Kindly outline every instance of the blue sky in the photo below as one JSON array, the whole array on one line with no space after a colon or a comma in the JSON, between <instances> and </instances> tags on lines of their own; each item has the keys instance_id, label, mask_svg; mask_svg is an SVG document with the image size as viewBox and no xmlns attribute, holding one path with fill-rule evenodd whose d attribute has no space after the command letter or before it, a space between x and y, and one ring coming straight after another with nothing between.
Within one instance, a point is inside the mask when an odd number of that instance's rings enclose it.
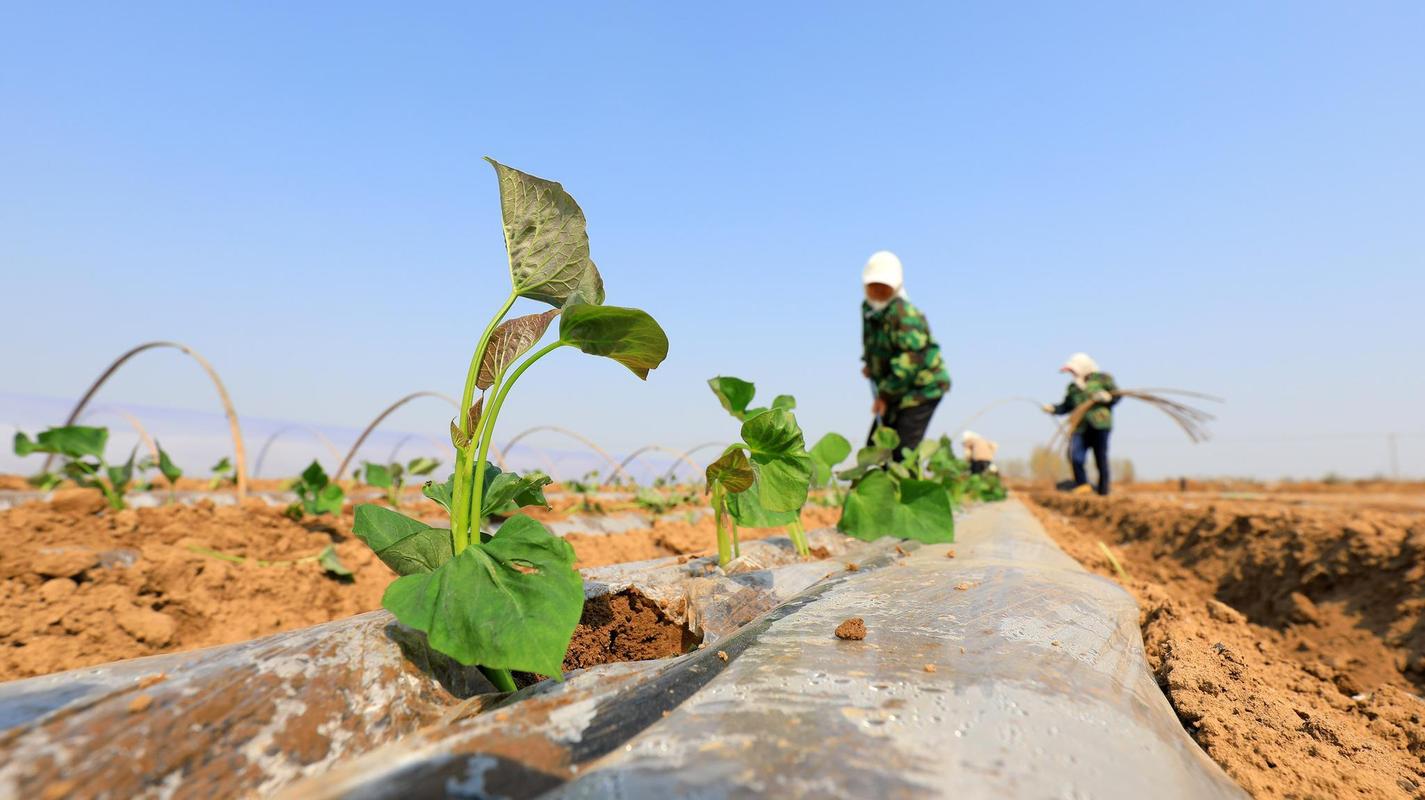
<instances>
[{"instance_id":1,"label":"blue sky","mask_svg":"<svg viewBox=\"0 0 1425 800\"><path fill-rule=\"evenodd\" d=\"M422 388L457 393L476 337L507 289L495 183L482 154L565 184L584 207L611 303L649 309L673 342L668 362L644 386L613 363L563 352L530 373L510 402L497 441L530 424L564 424L623 452L650 442L684 446L736 433L701 382L719 372L754 379L766 393L796 393L805 428L864 436L870 395L859 373L859 267L874 249L893 249L948 356L955 386L934 427L949 432L990 401L1016 394L1058 400L1062 358L1085 349L1128 386L1180 386L1225 395L1213 445L1191 447L1153 410L1124 408L1115 449L1150 474L1367 474L1387 468L1380 432L1424 432L1420 303L1425 294L1425 6L1413 3L1107 4L723 4L693 8L653 4L140 4L11 4L0 32L0 270L7 297L0 393L73 398L119 351L153 337L189 342L219 367L242 414L340 428L357 428L395 397ZM186 409L215 408L211 388L178 354L148 353L106 387L104 401ZM1027 404L1006 404L975 423L1014 457L1051 430ZM437 402L399 413L394 429L441 432L450 412ZM1401 439L1402 469L1425 475L1425 437Z\"/></svg>"}]
</instances>

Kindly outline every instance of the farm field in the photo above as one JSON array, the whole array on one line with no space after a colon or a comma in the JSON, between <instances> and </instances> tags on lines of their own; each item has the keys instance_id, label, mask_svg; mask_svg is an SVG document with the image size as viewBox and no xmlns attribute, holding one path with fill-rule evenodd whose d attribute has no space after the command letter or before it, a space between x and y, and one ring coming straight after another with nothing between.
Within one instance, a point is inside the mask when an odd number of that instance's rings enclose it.
<instances>
[{"instance_id":1,"label":"farm field","mask_svg":"<svg viewBox=\"0 0 1425 800\"><path fill-rule=\"evenodd\" d=\"M1210 756L1255 797L1416 797L1425 783L1425 567L1425 514L1401 509L1419 508L1420 486L1382 483L1364 486L1293 486L1275 491L1260 487L1196 485L1181 493L1163 486L1136 486L1108 500L1041 491L1030 494L1032 507L1057 543L1087 567L1125 586L1140 603L1142 634L1153 673L1188 731Z\"/></svg>"}]
</instances>

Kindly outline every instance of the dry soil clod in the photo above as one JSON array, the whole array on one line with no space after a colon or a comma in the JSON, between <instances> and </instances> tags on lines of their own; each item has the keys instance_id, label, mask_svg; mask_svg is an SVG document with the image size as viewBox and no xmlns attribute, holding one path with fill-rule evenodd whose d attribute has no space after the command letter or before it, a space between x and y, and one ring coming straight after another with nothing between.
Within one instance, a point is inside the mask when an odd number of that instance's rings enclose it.
<instances>
[{"instance_id":1,"label":"dry soil clod","mask_svg":"<svg viewBox=\"0 0 1425 800\"><path fill-rule=\"evenodd\" d=\"M973 584L966 582L962 582L952 587L956 590L960 591L964 591L972 588Z\"/></svg>"},{"instance_id":2,"label":"dry soil clod","mask_svg":"<svg viewBox=\"0 0 1425 800\"><path fill-rule=\"evenodd\" d=\"M835 636L840 639L845 640L863 640L867 633L865 624L863 619L859 617L852 617L839 624L835 631Z\"/></svg>"},{"instance_id":3,"label":"dry soil clod","mask_svg":"<svg viewBox=\"0 0 1425 800\"><path fill-rule=\"evenodd\" d=\"M936 665L931 663L926 663L923 668L925 672L930 673L935 673L937 668Z\"/></svg>"},{"instance_id":4,"label":"dry soil clod","mask_svg":"<svg viewBox=\"0 0 1425 800\"><path fill-rule=\"evenodd\" d=\"M716 655L721 661L725 663L729 661L729 655L724 651L719 650Z\"/></svg>"},{"instance_id":5,"label":"dry soil clod","mask_svg":"<svg viewBox=\"0 0 1425 800\"><path fill-rule=\"evenodd\" d=\"M946 551L946 558L956 558L956 552L954 548L951 548Z\"/></svg>"}]
</instances>

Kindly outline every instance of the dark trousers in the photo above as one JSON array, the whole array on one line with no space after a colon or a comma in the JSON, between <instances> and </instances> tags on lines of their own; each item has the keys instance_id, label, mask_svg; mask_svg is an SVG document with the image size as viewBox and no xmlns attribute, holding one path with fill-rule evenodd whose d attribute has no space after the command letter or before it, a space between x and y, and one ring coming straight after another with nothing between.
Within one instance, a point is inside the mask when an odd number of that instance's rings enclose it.
<instances>
[{"instance_id":1,"label":"dark trousers","mask_svg":"<svg viewBox=\"0 0 1425 800\"><path fill-rule=\"evenodd\" d=\"M1095 429L1091 426L1086 426L1083 431L1074 434L1070 439L1069 456L1073 472L1075 487L1088 483L1085 466L1087 451L1092 449L1098 477L1097 493L1101 495L1109 494L1110 482L1109 441L1111 431Z\"/></svg>"},{"instance_id":2,"label":"dark trousers","mask_svg":"<svg viewBox=\"0 0 1425 800\"><path fill-rule=\"evenodd\" d=\"M874 431L882 425L894 429L900 437L900 447L914 450L924 439L932 416L940 401L936 399L914 406L901 409L888 410L879 422L873 422L867 441L867 446L874 446ZM898 448L892 458L898 462L903 459Z\"/></svg>"},{"instance_id":3,"label":"dark trousers","mask_svg":"<svg viewBox=\"0 0 1425 800\"><path fill-rule=\"evenodd\" d=\"M985 473L989 469L991 462L987 460L972 460L970 463L970 474L980 474Z\"/></svg>"}]
</instances>

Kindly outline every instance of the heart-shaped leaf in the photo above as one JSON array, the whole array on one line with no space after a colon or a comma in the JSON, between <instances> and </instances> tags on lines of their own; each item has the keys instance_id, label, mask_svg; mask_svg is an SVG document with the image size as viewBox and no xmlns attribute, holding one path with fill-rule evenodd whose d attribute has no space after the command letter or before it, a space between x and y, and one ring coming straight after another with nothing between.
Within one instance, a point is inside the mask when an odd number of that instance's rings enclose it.
<instances>
[{"instance_id":1,"label":"heart-shaped leaf","mask_svg":"<svg viewBox=\"0 0 1425 800\"><path fill-rule=\"evenodd\" d=\"M815 483L820 486L828 484L831 478L832 470L849 456L851 452L851 444L847 439L839 434L833 432L826 434L808 451L814 461Z\"/></svg>"},{"instance_id":2,"label":"heart-shaped leaf","mask_svg":"<svg viewBox=\"0 0 1425 800\"><path fill-rule=\"evenodd\" d=\"M453 545L450 530L434 528L391 509L371 504L363 504L356 507L353 533L371 548L380 559L400 575L428 573L438 568L453 557Z\"/></svg>"},{"instance_id":3,"label":"heart-shaped leaf","mask_svg":"<svg viewBox=\"0 0 1425 800\"><path fill-rule=\"evenodd\" d=\"M875 471L866 475L847 495L837 529L854 537L869 541L888 536L930 543L954 542L954 518L949 496L944 487L933 481L906 480L896 481L884 471Z\"/></svg>"},{"instance_id":4,"label":"heart-shaped leaf","mask_svg":"<svg viewBox=\"0 0 1425 800\"><path fill-rule=\"evenodd\" d=\"M752 486L756 476L746 455L741 448L733 447L724 452L721 457L709 465L704 472L708 485L719 484L727 491L734 494L745 491Z\"/></svg>"},{"instance_id":5,"label":"heart-shaped leaf","mask_svg":"<svg viewBox=\"0 0 1425 800\"><path fill-rule=\"evenodd\" d=\"M584 304L565 307L561 320L560 335L561 341L591 355L608 357L626 366L640 378L646 379L649 371L659 366L667 356L668 342L666 334L652 317L640 309Z\"/></svg>"},{"instance_id":6,"label":"heart-shaped leaf","mask_svg":"<svg viewBox=\"0 0 1425 800\"><path fill-rule=\"evenodd\" d=\"M587 303L600 304L605 300L602 280L591 258L584 214L574 200L559 183L530 175L486 158L496 171L499 183L503 227L513 289L516 294L561 308L571 296L578 294Z\"/></svg>"},{"instance_id":7,"label":"heart-shaped leaf","mask_svg":"<svg viewBox=\"0 0 1425 800\"><path fill-rule=\"evenodd\" d=\"M730 495L727 499L727 509L739 527L750 528L774 528L789 525L799 520L799 512L795 510L789 511L769 511L762 501L760 483L754 482L747 490L740 493Z\"/></svg>"},{"instance_id":8,"label":"heart-shaped leaf","mask_svg":"<svg viewBox=\"0 0 1425 800\"><path fill-rule=\"evenodd\" d=\"M746 419L741 428L742 439L747 444L751 460L755 466L764 508L774 512L797 511L805 504L812 475L811 458L805 452L803 435L792 414L784 409L772 409Z\"/></svg>"},{"instance_id":9,"label":"heart-shaped leaf","mask_svg":"<svg viewBox=\"0 0 1425 800\"><path fill-rule=\"evenodd\" d=\"M573 568L575 557L572 547L529 516L511 518L490 541L472 545L431 573L400 577L387 588L382 604L404 624L427 633L430 646L464 664L525 671L561 678L564 654L581 615L584 599L583 580Z\"/></svg>"},{"instance_id":10,"label":"heart-shaped leaf","mask_svg":"<svg viewBox=\"0 0 1425 800\"><path fill-rule=\"evenodd\" d=\"M709 380L708 385L719 400L722 406L731 414L741 419L755 394L755 384L735 377L725 376L718 376Z\"/></svg>"},{"instance_id":11,"label":"heart-shaped leaf","mask_svg":"<svg viewBox=\"0 0 1425 800\"><path fill-rule=\"evenodd\" d=\"M484 475L484 487L481 498L481 517L485 518L494 514L512 512L522 507L537 505L547 507L548 503L543 493L543 487L551 483L551 477L537 471L524 477L514 472L504 472L493 464L487 464Z\"/></svg>"},{"instance_id":12,"label":"heart-shaped leaf","mask_svg":"<svg viewBox=\"0 0 1425 800\"><path fill-rule=\"evenodd\" d=\"M478 372L476 386L483 391L493 385L497 376L533 346L543 336L555 317L559 315L560 309L556 308L545 312L523 316L507 320L499 325L490 338ZM477 430L479 413L478 408L471 414L471 431Z\"/></svg>"}]
</instances>

